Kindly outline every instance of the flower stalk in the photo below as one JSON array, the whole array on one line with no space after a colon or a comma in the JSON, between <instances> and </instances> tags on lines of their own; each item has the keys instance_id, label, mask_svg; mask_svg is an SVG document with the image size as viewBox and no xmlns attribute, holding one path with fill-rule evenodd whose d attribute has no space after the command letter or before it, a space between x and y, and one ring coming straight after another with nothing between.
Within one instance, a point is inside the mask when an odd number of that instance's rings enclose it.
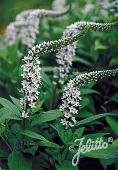
<instances>
[{"instance_id":1,"label":"flower stalk","mask_svg":"<svg viewBox=\"0 0 118 170\"><path fill-rule=\"evenodd\" d=\"M39 32L38 29L42 16L47 16L53 18L61 17L67 14L70 9L69 7L61 11L54 11L42 9L28 10L22 12L16 16L16 20L10 24L7 28L5 36L5 42L8 46L13 44L15 43L17 39L21 41L21 43L29 47L30 48L35 44L36 40L36 36Z\"/></svg>"},{"instance_id":2,"label":"flower stalk","mask_svg":"<svg viewBox=\"0 0 118 170\"><path fill-rule=\"evenodd\" d=\"M98 80L102 80L104 78L112 76L118 75L118 68L116 68L116 69L100 71L95 71L88 73L79 74L73 79L68 82L64 89L63 95L62 98L62 104L60 106L60 111L63 112L64 116L61 120L61 124L67 129L69 127L73 127L74 125L77 121L75 118L75 115L79 113L79 107L81 106L80 104L82 99L81 98L80 87L83 86L88 83L93 82L91 81L97 82Z\"/></svg>"},{"instance_id":3,"label":"flower stalk","mask_svg":"<svg viewBox=\"0 0 118 170\"><path fill-rule=\"evenodd\" d=\"M58 68L58 76L55 78L59 80L59 84L64 84L65 80L67 79L68 75L70 72L72 65L73 58L75 55L77 45L77 41L73 43L60 50L59 51L56 56L57 59L56 60L59 67ZM101 31L106 31L112 29L116 27L118 27L118 23L117 22L113 23L100 23L90 22L86 22L80 21L82 22L77 22L67 27L63 34L63 37L61 38L65 38L69 37L74 36L81 33L81 31L83 31L86 27L88 30ZM56 80L55 83L56 85Z\"/></svg>"},{"instance_id":4,"label":"flower stalk","mask_svg":"<svg viewBox=\"0 0 118 170\"><path fill-rule=\"evenodd\" d=\"M25 62L23 66L23 73L22 75L23 79L22 84L24 96L25 97L21 98L21 102L24 110L22 114L22 117L26 118L28 117L28 113L25 111L27 107L28 107L32 108L36 106L36 101L37 103L39 93L38 90L40 87L41 82L40 69L41 71L39 57L44 54L54 52L66 47L71 44L75 42L85 34L89 28L88 24L84 24L84 30L83 30L79 33L73 36L68 37L61 39L53 41L44 42L33 47L29 50L28 55L23 58L24 62ZM102 29L108 29L112 27L116 27L117 24L115 23L113 24L108 24L104 25ZM101 29L101 23L98 28L98 26L94 26L97 28L95 29Z\"/></svg>"}]
</instances>

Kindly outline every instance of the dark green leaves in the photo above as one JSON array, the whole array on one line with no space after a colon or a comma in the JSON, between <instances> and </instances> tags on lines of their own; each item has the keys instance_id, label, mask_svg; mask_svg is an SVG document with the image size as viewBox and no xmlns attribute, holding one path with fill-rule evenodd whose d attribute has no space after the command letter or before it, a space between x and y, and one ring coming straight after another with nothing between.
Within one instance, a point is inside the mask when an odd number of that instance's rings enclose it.
<instances>
[{"instance_id":1,"label":"dark green leaves","mask_svg":"<svg viewBox=\"0 0 118 170\"><path fill-rule=\"evenodd\" d=\"M46 112L40 113L32 117L32 121L31 125L33 126L38 125L40 125L47 122L55 120L63 115L62 112L61 112L58 110L51 110Z\"/></svg>"},{"instance_id":2,"label":"dark green leaves","mask_svg":"<svg viewBox=\"0 0 118 170\"><path fill-rule=\"evenodd\" d=\"M24 156L22 153L18 152L12 152L9 156L8 160L8 164L9 170L17 170L15 169L20 170L32 170L32 161Z\"/></svg>"},{"instance_id":3,"label":"dark green leaves","mask_svg":"<svg viewBox=\"0 0 118 170\"><path fill-rule=\"evenodd\" d=\"M89 152L84 154L86 156L93 158L100 158L105 159L118 158L118 149L114 149L110 148L112 149L109 148L107 149L99 151L101 150L98 150Z\"/></svg>"},{"instance_id":4,"label":"dark green leaves","mask_svg":"<svg viewBox=\"0 0 118 170\"><path fill-rule=\"evenodd\" d=\"M0 104L5 107L5 108L10 110L14 112L19 115L20 115L20 113L17 107L8 100L3 98L0 98Z\"/></svg>"},{"instance_id":5,"label":"dark green leaves","mask_svg":"<svg viewBox=\"0 0 118 170\"><path fill-rule=\"evenodd\" d=\"M82 120L76 123L75 126L81 126L92 122L99 119L103 118L107 116L116 116L116 115L109 113L102 113L104 114L100 114L92 116L88 118Z\"/></svg>"},{"instance_id":6,"label":"dark green leaves","mask_svg":"<svg viewBox=\"0 0 118 170\"><path fill-rule=\"evenodd\" d=\"M20 100L12 96L10 96L10 97L12 101L19 110L22 111L20 103Z\"/></svg>"},{"instance_id":7,"label":"dark green leaves","mask_svg":"<svg viewBox=\"0 0 118 170\"><path fill-rule=\"evenodd\" d=\"M10 119L21 120L20 112L18 108L12 103L8 100L3 98L0 98L0 103L3 107L4 105L4 107L0 109L0 122L2 122L2 124L5 120L9 119L8 120Z\"/></svg>"},{"instance_id":8,"label":"dark green leaves","mask_svg":"<svg viewBox=\"0 0 118 170\"><path fill-rule=\"evenodd\" d=\"M109 117L107 117L106 120L109 125L115 134L118 136L118 121L113 118Z\"/></svg>"},{"instance_id":9,"label":"dark green leaves","mask_svg":"<svg viewBox=\"0 0 118 170\"><path fill-rule=\"evenodd\" d=\"M26 130L20 134L24 135L33 139L40 140L41 141L40 144L44 146L51 147L55 147L53 148L57 147L55 148L60 148L60 146L47 140L46 138L39 134L35 132L28 130Z\"/></svg>"}]
</instances>

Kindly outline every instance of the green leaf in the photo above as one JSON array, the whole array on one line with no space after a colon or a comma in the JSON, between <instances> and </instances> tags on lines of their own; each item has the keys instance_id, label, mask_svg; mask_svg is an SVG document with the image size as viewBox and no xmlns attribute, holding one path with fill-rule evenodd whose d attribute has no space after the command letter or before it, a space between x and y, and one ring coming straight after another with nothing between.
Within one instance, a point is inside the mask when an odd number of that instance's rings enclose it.
<instances>
[{"instance_id":1,"label":"green leaf","mask_svg":"<svg viewBox=\"0 0 118 170\"><path fill-rule=\"evenodd\" d=\"M22 153L18 152L13 152L9 155L8 160L8 164L9 170L17 170L15 169L20 170L32 170L32 164L31 160L25 157Z\"/></svg>"},{"instance_id":2,"label":"green leaf","mask_svg":"<svg viewBox=\"0 0 118 170\"><path fill-rule=\"evenodd\" d=\"M115 57L110 60L109 66L117 65L118 61L118 59L116 55Z\"/></svg>"},{"instance_id":3,"label":"green leaf","mask_svg":"<svg viewBox=\"0 0 118 170\"><path fill-rule=\"evenodd\" d=\"M42 71L41 72L41 76L42 80L44 83L43 84L48 86L49 87L53 87L53 85L51 81L47 75Z\"/></svg>"},{"instance_id":4,"label":"green leaf","mask_svg":"<svg viewBox=\"0 0 118 170\"><path fill-rule=\"evenodd\" d=\"M67 130L63 128L60 124L54 124L56 125L51 125L52 128L56 130L60 138L64 144L65 145L69 145L72 140L73 134L72 135L72 130L70 129Z\"/></svg>"},{"instance_id":5,"label":"green leaf","mask_svg":"<svg viewBox=\"0 0 118 170\"><path fill-rule=\"evenodd\" d=\"M91 139L95 141L98 137L99 138L104 137L109 134L110 133L94 133L90 134L87 134L83 136L85 139L84 141L87 142L88 139ZM104 138L104 139L105 139L106 138ZM84 143L84 142L83 141L83 143Z\"/></svg>"},{"instance_id":6,"label":"green leaf","mask_svg":"<svg viewBox=\"0 0 118 170\"><path fill-rule=\"evenodd\" d=\"M26 153L30 154L35 155L36 150L38 149L38 145L34 146L24 149L23 152Z\"/></svg>"},{"instance_id":7,"label":"green leaf","mask_svg":"<svg viewBox=\"0 0 118 170\"><path fill-rule=\"evenodd\" d=\"M3 98L0 98L0 104L10 111L17 115L18 116L20 116L20 112L16 106L8 100Z\"/></svg>"},{"instance_id":8,"label":"green leaf","mask_svg":"<svg viewBox=\"0 0 118 170\"><path fill-rule=\"evenodd\" d=\"M41 141L37 144L40 146L43 146L51 148L60 148L60 146L58 144L47 141Z\"/></svg>"},{"instance_id":9,"label":"green leaf","mask_svg":"<svg viewBox=\"0 0 118 170\"><path fill-rule=\"evenodd\" d=\"M87 89L83 88L85 89L80 89L81 93L81 95L90 94L96 94L101 95L98 91L91 89Z\"/></svg>"},{"instance_id":10,"label":"green leaf","mask_svg":"<svg viewBox=\"0 0 118 170\"><path fill-rule=\"evenodd\" d=\"M112 148L118 148L118 139L117 139L113 141L111 145Z\"/></svg>"},{"instance_id":11,"label":"green leaf","mask_svg":"<svg viewBox=\"0 0 118 170\"><path fill-rule=\"evenodd\" d=\"M43 106L44 101L42 100L40 101L38 101L35 108L32 109L33 114L34 113L38 112L41 108L42 104Z\"/></svg>"},{"instance_id":12,"label":"green leaf","mask_svg":"<svg viewBox=\"0 0 118 170\"><path fill-rule=\"evenodd\" d=\"M106 120L109 125L115 134L118 136L118 121L110 117L107 117Z\"/></svg>"},{"instance_id":13,"label":"green leaf","mask_svg":"<svg viewBox=\"0 0 118 170\"><path fill-rule=\"evenodd\" d=\"M12 119L17 120L21 120L21 118L17 115L16 114L16 113L11 110L10 110L7 108L4 107L0 109L0 122L3 123L7 120Z\"/></svg>"},{"instance_id":14,"label":"green leaf","mask_svg":"<svg viewBox=\"0 0 118 170\"><path fill-rule=\"evenodd\" d=\"M82 58L75 56L74 58L73 56L73 61L78 62L84 64L88 66L92 66L92 64L86 60Z\"/></svg>"},{"instance_id":15,"label":"green leaf","mask_svg":"<svg viewBox=\"0 0 118 170\"><path fill-rule=\"evenodd\" d=\"M20 100L14 97L10 96L10 97L13 102L17 107L20 111L22 111L20 103Z\"/></svg>"},{"instance_id":16,"label":"green leaf","mask_svg":"<svg viewBox=\"0 0 118 170\"><path fill-rule=\"evenodd\" d=\"M76 139L81 137L84 132L85 128L86 127L82 127L78 129L74 132L73 137L73 139Z\"/></svg>"},{"instance_id":17,"label":"green leaf","mask_svg":"<svg viewBox=\"0 0 118 170\"><path fill-rule=\"evenodd\" d=\"M81 102L80 100L81 107L80 105L80 110L87 106L88 104L89 106L89 102L90 102L88 98L83 98Z\"/></svg>"},{"instance_id":18,"label":"green leaf","mask_svg":"<svg viewBox=\"0 0 118 170\"><path fill-rule=\"evenodd\" d=\"M38 114L32 117L32 123L31 124L32 126L37 125L42 125L40 124L45 123L56 119L64 115L63 114L63 113L58 110L52 110L50 111L44 112L40 114Z\"/></svg>"},{"instance_id":19,"label":"green leaf","mask_svg":"<svg viewBox=\"0 0 118 170\"><path fill-rule=\"evenodd\" d=\"M15 133L13 134L18 134L19 136L19 134L23 129L23 128L19 123L15 123L11 125L11 132Z\"/></svg>"},{"instance_id":20,"label":"green leaf","mask_svg":"<svg viewBox=\"0 0 118 170\"><path fill-rule=\"evenodd\" d=\"M61 164L62 160L62 154L61 154L59 149L47 149L46 151L50 156L51 154L51 156L53 159L54 160L60 164Z\"/></svg>"},{"instance_id":21,"label":"green leaf","mask_svg":"<svg viewBox=\"0 0 118 170\"><path fill-rule=\"evenodd\" d=\"M95 50L100 50L98 49L102 50L103 48L103 50L108 48L108 46L104 45L98 40L96 40L95 43Z\"/></svg>"},{"instance_id":22,"label":"green leaf","mask_svg":"<svg viewBox=\"0 0 118 170\"><path fill-rule=\"evenodd\" d=\"M60 146L47 140L46 138L39 134L35 132L28 130L23 131L25 132L21 132L21 134L34 139L41 140L42 141L41 144L44 146L53 147L60 148ZM44 144L45 145L43 145L43 144Z\"/></svg>"},{"instance_id":23,"label":"green leaf","mask_svg":"<svg viewBox=\"0 0 118 170\"><path fill-rule=\"evenodd\" d=\"M4 126L0 125L0 135L4 132L6 128Z\"/></svg>"},{"instance_id":24,"label":"green leaf","mask_svg":"<svg viewBox=\"0 0 118 170\"><path fill-rule=\"evenodd\" d=\"M31 138L40 140L47 141L43 136L35 132L28 130L26 130L20 133Z\"/></svg>"},{"instance_id":25,"label":"green leaf","mask_svg":"<svg viewBox=\"0 0 118 170\"><path fill-rule=\"evenodd\" d=\"M81 111L81 109L78 115L76 116L80 118L85 118L95 115L93 113L89 112L84 109L84 110Z\"/></svg>"},{"instance_id":26,"label":"green leaf","mask_svg":"<svg viewBox=\"0 0 118 170\"><path fill-rule=\"evenodd\" d=\"M90 123L96 120L103 118L107 116L117 116L115 114L107 113L102 113L104 114L100 114L92 116L88 118L82 120L76 123L75 126L79 126Z\"/></svg>"},{"instance_id":27,"label":"green leaf","mask_svg":"<svg viewBox=\"0 0 118 170\"><path fill-rule=\"evenodd\" d=\"M82 155L87 156L93 158L109 159L111 159L118 158L118 149L113 149L110 148L103 150L104 149L100 150L92 151L84 154Z\"/></svg>"}]
</instances>

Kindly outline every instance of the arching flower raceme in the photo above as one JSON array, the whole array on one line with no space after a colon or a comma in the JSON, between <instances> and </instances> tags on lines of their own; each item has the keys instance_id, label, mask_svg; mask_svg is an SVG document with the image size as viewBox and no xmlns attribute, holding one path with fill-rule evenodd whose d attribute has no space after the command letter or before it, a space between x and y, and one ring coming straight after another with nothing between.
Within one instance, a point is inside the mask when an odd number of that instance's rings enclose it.
<instances>
[{"instance_id":1,"label":"arching flower raceme","mask_svg":"<svg viewBox=\"0 0 118 170\"><path fill-rule=\"evenodd\" d=\"M36 40L36 36L38 33L38 29L41 17L43 16L54 17L60 17L68 13L69 8L64 9L66 10L60 11L53 11L41 9L37 9L24 11L19 14L16 16L16 20L10 24L7 28L5 36L5 42L7 45L11 45L15 43L17 39L21 41L22 43L30 48L35 44Z\"/></svg>"},{"instance_id":2,"label":"arching flower raceme","mask_svg":"<svg viewBox=\"0 0 118 170\"><path fill-rule=\"evenodd\" d=\"M24 58L25 63L23 66L23 75L22 73L23 81L22 83L24 96L21 100L21 101L23 108L23 117L27 117L28 115L26 111L27 109L25 108L30 107L35 107L36 101L37 101L39 92L37 92L39 88L40 84L40 63L38 57L44 54L54 52L63 48L64 48L69 45L75 42L84 35L86 31L88 28L89 27L85 26L84 31L80 31L82 32L78 34L73 36L61 39L58 40L45 42L41 44L39 44L35 46L29 50L28 55L25 57ZM31 91L32 93L32 97L33 98L29 99L31 95ZM32 83L36 82L35 83L35 84Z\"/></svg>"},{"instance_id":3,"label":"arching flower raceme","mask_svg":"<svg viewBox=\"0 0 118 170\"><path fill-rule=\"evenodd\" d=\"M29 113L27 112L27 108L34 108L38 99L39 94L39 90L41 83L41 79L40 70L41 72L39 56L44 55L42 54L50 53L59 49L66 46L75 41L83 35L82 33L82 35L78 35L73 37L69 37L64 39L54 40L56 41L45 42L41 44L34 46L30 51L29 49L28 55L23 58L24 63L22 66L23 71L22 75L21 75L23 79L22 84L23 99L22 97L20 100L22 107L23 111L22 113L22 117L25 118L29 117Z\"/></svg>"},{"instance_id":4,"label":"arching flower raceme","mask_svg":"<svg viewBox=\"0 0 118 170\"><path fill-rule=\"evenodd\" d=\"M62 84L64 83L64 80L69 73L70 71L70 69L72 65L72 59L75 54L76 46L77 46L77 42L73 42L75 43L71 44L64 48L59 51L56 56L57 60L56 60L59 66L58 69L59 67L59 76L60 78L59 83ZM66 29L63 34L63 38L70 37L76 35L80 33L80 29L81 30L84 28L80 26L79 30L78 27L76 23L74 24L73 24Z\"/></svg>"},{"instance_id":5,"label":"arching flower raceme","mask_svg":"<svg viewBox=\"0 0 118 170\"><path fill-rule=\"evenodd\" d=\"M77 44L77 42L75 42L71 44L62 49L58 52L56 56L57 60L56 60L59 66L58 68L59 72L59 82L60 84L64 84L64 82L66 79L69 73L72 66L72 60L74 55L75 57L75 52ZM81 31L82 31L86 28L88 28L88 30L103 31L111 29L115 27L118 27L118 23L102 23L86 22L77 22L67 27L63 34L63 38L65 38L69 37L74 36L81 33Z\"/></svg>"},{"instance_id":6,"label":"arching flower raceme","mask_svg":"<svg viewBox=\"0 0 118 170\"><path fill-rule=\"evenodd\" d=\"M79 112L80 102L81 100L80 87L86 84L87 83L94 81L96 82L100 79L102 79L106 77L114 76L114 75L118 74L118 67L117 69L101 71L95 71L88 73L81 74L77 75L74 79L69 81L65 87L64 90L62 98L62 104L60 106L60 111L64 113L64 117L61 120L61 124L66 127L66 130L69 127L73 127L74 125L77 121L75 118L75 114L78 114Z\"/></svg>"}]
</instances>

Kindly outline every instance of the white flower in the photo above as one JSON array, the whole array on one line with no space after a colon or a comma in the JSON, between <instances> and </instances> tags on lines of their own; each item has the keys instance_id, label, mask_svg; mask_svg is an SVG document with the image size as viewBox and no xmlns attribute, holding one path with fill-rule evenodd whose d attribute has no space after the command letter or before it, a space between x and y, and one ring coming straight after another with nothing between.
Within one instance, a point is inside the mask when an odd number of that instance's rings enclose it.
<instances>
[{"instance_id":1,"label":"white flower","mask_svg":"<svg viewBox=\"0 0 118 170\"><path fill-rule=\"evenodd\" d=\"M15 40L20 40L22 44L23 44L29 47L30 49L36 42L36 37L39 32L38 29L40 22L42 16L56 17L60 17L64 15L68 12L68 9L66 9L62 11L52 11L41 9L35 9L33 10L27 10L22 12L16 16L16 20L14 22L10 23L6 30L5 38L5 42L7 45L11 45L15 43L17 41Z\"/></svg>"},{"instance_id":2,"label":"white flower","mask_svg":"<svg viewBox=\"0 0 118 170\"><path fill-rule=\"evenodd\" d=\"M73 58L75 55L76 48L77 44L77 40L76 42L74 42L69 45L68 45L60 50L58 52L56 56L56 61L59 66L58 67L59 77L58 79L60 84L64 84L65 80L67 79L68 75L70 72L72 65ZM72 36L80 35L83 33L81 32L87 29L91 30L102 31L110 29L114 27L117 27L118 25L118 23L99 23L89 22L85 22L79 21L81 22L77 22L67 27L63 34L63 38L74 37Z\"/></svg>"},{"instance_id":3,"label":"white flower","mask_svg":"<svg viewBox=\"0 0 118 170\"><path fill-rule=\"evenodd\" d=\"M71 114L67 112L65 112L65 116L64 114L65 118L67 118L67 119L71 117Z\"/></svg>"},{"instance_id":4,"label":"white flower","mask_svg":"<svg viewBox=\"0 0 118 170\"><path fill-rule=\"evenodd\" d=\"M38 32L38 27L40 22L41 12L40 10L29 10L27 11L22 12L16 17L16 21L12 23L7 27L6 34L6 38L5 42L9 45L13 45L11 44L15 43L16 39L17 39L21 40L22 44L27 45L30 49L33 46L36 41L36 36Z\"/></svg>"},{"instance_id":5,"label":"white flower","mask_svg":"<svg viewBox=\"0 0 118 170\"><path fill-rule=\"evenodd\" d=\"M66 79L68 74L69 74L72 64L72 59L74 55L75 57L75 52L77 44L77 42L72 43L74 44L69 45L66 47L62 49L58 52L56 56L57 58L57 60L56 60L59 66L59 76L61 80L58 81L62 84L64 84L64 80ZM84 25L82 24L74 23L76 24L73 24L67 27L63 34L63 38L65 38L78 35L82 29Z\"/></svg>"},{"instance_id":6,"label":"white flower","mask_svg":"<svg viewBox=\"0 0 118 170\"><path fill-rule=\"evenodd\" d=\"M88 83L92 81L96 82L100 79L102 79L106 77L114 76L114 75L118 74L118 70L117 68L112 70L98 71L94 71L89 73L85 73L77 75L76 76L74 79L70 80L64 88L64 90L62 98L62 102L60 106L60 111L64 113L64 117L65 118L61 119L61 123L67 128L70 126L73 127L76 122L77 122L74 115L79 113L80 101L82 100L79 88L87 83Z\"/></svg>"},{"instance_id":7,"label":"white flower","mask_svg":"<svg viewBox=\"0 0 118 170\"><path fill-rule=\"evenodd\" d=\"M61 124L67 128L68 128L69 121L65 118L63 119L61 119Z\"/></svg>"},{"instance_id":8,"label":"white flower","mask_svg":"<svg viewBox=\"0 0 118 170\"><path fill-rule=\"evenodd\" d=\"M75 82L74 81L76 80L70 80L68 84L67 82L66 88L65 86L62 98L62 104L60 106L60 111L64 113L64 117L65 118L61 119L61 122L67 129L70 125L71 127L74 126L74 123L76 123L76 121L74 115L77 114L78 114L78 110L80 105L80 99L81 101L80 93L79 89L75 86Z\"/></svg>"},{"instance_id":9,"label":"white flower","mask_svg":"<svg viewBox=\"0 0 118 170\"><path fill-rule=\"evenodd\" d=\"M24 110L29 107L30 108L34 108L36 105L37 100L39 95L39 91L38 91L40 87L41 83L41 79L40 70L41 70L40 66L40 62L37 56L33 57L33 51L32 53L30 49L30 53L29 51L28 56L23 59L24 63L22 67L23 71L23 73L21 75L23 79L22 84L22 90L24 94L24 97L20 99L21 103L21 106L22 104L23 110ZM25 114L25 110L22 115L22 117L26 118L26 114L28 117L28 114L29 113ZM34 51L34 48L33 49Z\"/></svg>"},{"instance_id":10,"label":"white flower","mask_svg":"<svg viewBox=\"0 0 118 170\"><path fill-rule=\"evenodd\" d=\"M28 118L29 117L28 114L29 113L27 113L24 111L23 111L21 116L24 118Z\"/></svg>"},{"instance_id":11,"label":"white flower","mask_svg":"<svg viewBox=\"0 0 118 170\"><path fill-rule=\"evenodd\" d=\"M64 10L65 8L65 0L54 0L52 6L53 9L56 10Z\"/></svg>"}]
</instances>

